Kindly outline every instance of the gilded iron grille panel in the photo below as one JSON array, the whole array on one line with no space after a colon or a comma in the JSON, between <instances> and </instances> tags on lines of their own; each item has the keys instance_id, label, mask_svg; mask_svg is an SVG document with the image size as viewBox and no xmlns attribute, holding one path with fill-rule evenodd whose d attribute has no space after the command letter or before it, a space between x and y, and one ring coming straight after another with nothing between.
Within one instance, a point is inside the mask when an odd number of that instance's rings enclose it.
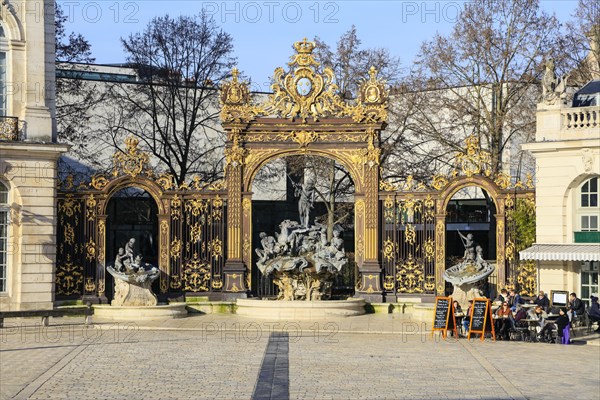
<instances>
[{"instance_id":1,"label":"gilded iron grille panel","mask_svg":"<svg viewBox=\"0 0 600 400\"><path fill-rule=\"evenodd\" d=\"M509 289L514 289L522 295L529 296L535 296L537 292L537 267L534 261L521 261L519 258L519 251L523 250L533 244L535 240L535 200L534 193L513 192L508 195L505 202L506 224L506 236L505 248L507 287Z\"/></svg>"},{"instance_id":2,"label":"gilded iron grille panel","mask_svg":"<svg viewBox=\"0 0 600 400\"><path fill-rule=\"evenodd\" d=\"M408 193L397 193L388 195L381 200L382 250L382 265L385 272L383 284L386 293L414 294L433 294L435 290L435 216L434 211L435 202L431 196L423 194L415 195Z\"/></svg>"},{"instance_id":3,"label":"gilded iron grille panel","mask_svg":"<svg viewBox=\"0 0 600 400\"><path fill-rule=\"evenodd\" d=\"M170 248L171 266L171 276L170 289L174 291L197 292L220 291L223 285L222 274L225 256L224 246L226 226L225 222L226 212L225 201L218 195L210 196L192 196L180 198L176 195L171 201L171 244Z\"/></svg>"},{"instance_id":4,"label":"gilded iron grille panel","mask_svg":"<svg viewBox=\"0 0 600 400\"><path fill-rule=\"evenodd\" d=\"M85 203L83 199L76 198L71 193L58 198L57 203L58 222L57 231L57 248L55 288L57 297L63 297L80 296L84 294L84 284L86 277L91 275L86 274L86 267L88 263L86 262L87 248L85 238Z\"/></svg>"}]
</instances>

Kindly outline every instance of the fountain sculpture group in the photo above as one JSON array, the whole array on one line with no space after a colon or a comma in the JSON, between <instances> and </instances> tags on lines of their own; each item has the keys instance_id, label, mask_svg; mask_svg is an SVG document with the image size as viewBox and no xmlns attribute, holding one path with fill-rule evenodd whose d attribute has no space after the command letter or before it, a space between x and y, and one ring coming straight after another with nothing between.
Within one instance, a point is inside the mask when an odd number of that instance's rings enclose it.
<instances>
[{"instance_id":1,"label":"fountain sculpture group","mask_svg":"<svg viewBox=\"0 0 600 400\"><path fill-rule=\"evenodd\" d=\"M134 255L135 238L131 238L123 247L119 248L113 267L109 266L107 268L108 272L115 278L115 292L111 305L116 306L156 306L158 302L157 298L151 290L151 285L160 275L158 268L143 262L141 254Z\"/></svg>"},{"instance_id":2,"label":"fountain sculpture group","mask_svg":"<svg viewBox=\"0 0 600 400\"><path fill-rule=\"evenodd\" d=\"M260 233L262 249L255 249L259 257L257 265L262 274L267 276L272 275L274 284L279 287L279 300L324 300L330 298L333 279L347 263L347 260L339 230L334 230L334 235L330 242L327 238L326 229L319 225L307 227L295 221L285 220L279 225L280 231L275 237L269 236L264 232Z\"/></svg>"},{"instance_id":3,"label":"fountain sculpture group","mask_svg":"<svg viewBox=\"0 0 600 400\"><path fill-rule=\"evenodd\" d=\"M479 297L484 297L482 286L488 276L494 271L495 265L487 262L483 257L483 248L474 242L473 234L469 233L466 236L458 232L465 248L463 259L460 263L451 267L444 272L443 276L446 281L452 283L454 287L452 298L458 301L461 305L466 306L469 300Z\"/></svg>"},{"instance_id":4,"label":"fountain sculpture group","mask_svg":"<svg viewBox=\"0 0 600 400\"><path fill-rule=\"evenodd\" d=\"M319 224L309 225L309 217L314 199L314 182L308 178L303 185L296 185L299 200L298 204L300 217L300 222L285 220L279 225L280 231L273 236L269 236L264 232L260 233L262 247L255 250L258 256L257 266L262 274L268 276L273 276L273 283L279 287L278 300L305 300L309 301L330 299L333 279L348 262L344 249L344 244L340 229L334 229L332 238L328 241L326 227Z\"/></svg>"}]
</instances>

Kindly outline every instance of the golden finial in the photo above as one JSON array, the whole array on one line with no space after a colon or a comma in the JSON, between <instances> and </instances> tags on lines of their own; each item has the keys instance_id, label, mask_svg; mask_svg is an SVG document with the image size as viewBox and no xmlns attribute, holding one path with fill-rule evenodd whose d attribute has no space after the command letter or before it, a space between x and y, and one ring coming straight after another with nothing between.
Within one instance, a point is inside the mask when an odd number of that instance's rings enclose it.
<instances>
[{"instance_id":1,"label":"golden finial","mask_svg":"<svg viewBox=\"0 0 600 400\"><path fill-rule=\"evenodd\" d=\"M316 46L316 42L311 42L305 37L303 40L294 44L294 47L299 54L311 54L313 50Z\"/></svg>"},{"instance_id":2,"label":"golden finial","mask_svg":"<svg viewBox=\"0 0 600 400\"><path fill-rule=\"evenodd\" d=\"M370 79L373 81L375 81L377 76L378 71L377 70L374 66L371 66L368 73L369 73Z\"/></svg>"},{"instance_id":3,"label":"golden finial","mask_svg":"<svg viewBox=\"0 0 600 400\"><path fill-rule=\"evenodd\" d=\"M234 81L238 81L239 71L237 68L238 67L233 67L231 73L233 82Z\"/></svg>"}]
</instances>

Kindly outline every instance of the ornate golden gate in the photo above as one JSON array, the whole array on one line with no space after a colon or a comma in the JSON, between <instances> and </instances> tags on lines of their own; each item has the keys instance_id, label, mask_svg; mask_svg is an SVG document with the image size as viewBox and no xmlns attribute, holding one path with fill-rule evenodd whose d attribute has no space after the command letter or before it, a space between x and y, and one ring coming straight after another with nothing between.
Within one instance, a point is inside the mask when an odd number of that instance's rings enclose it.
<instances>
[{"instance_id":1,"label":"ornate golden gate","mask_svg":"<svg viewBox=\"0 0 600 400\"><path fill-rule=\"evenodd\" d=\"M312 53L316 43L305 41L295 43L296 53L288 64L291 69L276 68L274 76L273 93L264 104L253 104L247 83L239 81L235 68L232 79L223 85L221 90L222 124L227 134L225 171L228 193L228 226L227 259L224 270L225 282L224 291L231 292L244 288L250 279L252 256L252 244L251 187L253 179L261 167L271 160L283 156L303 154L320 155L336 160L348 170L355 185L355 241L356 259L360 274L359 291L365 296L376 294L381 297L378 231L378 194L380 151L380 131L385 128L387 115L387 91L383 81L379 80L374 67L369 71L370 77L361 84L356 104L348 104L338 95L339 89L335 84L332 69L326 68L321 70Z\"/></svg>"},{"instance_id":2,"label":"ornate golden gate","mask_svg":"<svg viewBox=\"0 0 600 400\"><path fill-rule=\"evenodd\" d=\"M112 177L98 175L76 186L70 176L60 185L57 205L59 217L56 280L57 298L95 298L106 301L105 266L113 254L106 254L107 203L122 188L135 187L145 190L155 201L158 211L158 261L160 272L160 293L164 298L193 293L205 293L224 299L246 296L250 288L252 255L252 182L260 168L272 159L292 155L317 155L336 160L348 170L355 185L355 257L358 267L357 295L372 301L395 300L393 296L412 295L431 296L444 293L443 273L446 267L446 208L453 195L466 186L478 186L488 193L495 205L495 235L497 266L497 289L512 286L529 295L535 290L535 268L530 265L519 266L517 252L520 245L516 217L519 212L533 213L533 194L531 182L511 184L508 176L491 174L487 169L490 155L481 150L477 138L468 137L465 152L457 155L458 165L449 176L436 176L429 182L415 182L410 177L399 186L380 180L380 132L386 127L388 91L373 67L360 86L357 100L350 104L340 98L332 70L319 65L312 54L315 44L306 40L297 43L287 71L280 67L275 70L272 95L262 105L252 102L247 82L240 82L236 68L232 72L232 78L222 85L220 95L222 124L227 136L225 151L225 182L208 185L198 180L178 186L170 175L155 176L148 168L149 156L139 150L135 139L127 139L127 151L115 153Z\"/></svg>"},{"instance_id":3,"label":"ornate golden gate","mask_svg":"<svg viewBox=\"0 0 600 400\"><path fill-rule=\"evenodd\" d=\"M430 182L415 182L412 177L397 185L382 180L380 196L382 213L381 218L383 285L386 297L413 295L445 295L444 270L452 265L446 253L447 207L453 196L463 188L476 187L486 191L495 207L495 228L496 278L495 291L514 288L523 294L534 295L536 290L536 269L529 263L519 264L518 250L529 246L518 233L523 218L517 218L517 214L531 218L535 216L535 200L531 176L524 183L519 181L511 184L511 178L503 173L493 175L489 169L489 153L481 149L477 137L471 136L466 139L464 152L456 153L457 165L447 176L435 175ZM529 225L534 224L534 219L529 219Z\"/></svg>"},{"instance_id":4,"label":"ornate golden gate","mask_svg":"<svg viewBox=\"0 0 600 400\"><path fill-rule=\"evenodd\" d=\"M176 297L185 293L219 292L223 287L222 274L224 262L224 243L226 239L226 193L222 183L206 184L195 178L189 183L177 186L172 176L165 174L156 177L148 167L149 155L139 150L137 139L127 138L125 152L118 151L113 157L114 166L112 176L95 175L88 181L74 185L72 175L60 183L57 203L58 219L57 242L56 295L58 299L71 298L85 298L91 300L106 301L106 265L110 264L117 254L107 254L107 208L109 200L123 188L136 188L146 191L156 203L158 211L158 266L161 272L159 284L161 297Z\"/></svg>"}]
</instances>

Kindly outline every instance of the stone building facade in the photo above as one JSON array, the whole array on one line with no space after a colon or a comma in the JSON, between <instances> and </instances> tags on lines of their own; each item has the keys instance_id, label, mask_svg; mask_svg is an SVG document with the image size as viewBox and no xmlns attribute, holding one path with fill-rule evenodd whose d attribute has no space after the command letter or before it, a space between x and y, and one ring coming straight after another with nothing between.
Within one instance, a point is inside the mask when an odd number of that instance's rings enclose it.
<instances>
[{"instance_id":1,"label":"stone building facade","mask_svg":"<svg viewBox=\"0 0 600 400\"><path fill-rule=\"evenodd\" d=\"M560 99L553 99L551 95L538 104L536 142L522 146L536 157L536 244L521 252L521 259L535 261L538 269L538 288L549 293L553 290L575 291L586 302L591 294L598 295L598 274L600 259L600 205L599 200L600 168L600 102L588 101L589 105L576 101L582 92L590 92L590 100L596 95L600 100L600 81L592 81L577 93L573 102Z\"/></svg>"},{"instance_id":2,"label":"stone building facade","mask_svg":"<svg viewBox=\"0 0 600 400\"><path fill-rule=\"evenodd\" d=\"M21 1L4 1L0 8L0 310L19 310L52 308L54 299L54 280L56 237L56 166L58 157L69 149L56 142L55 121L55 95L54 0L26 0Z\"/></svg>"}]
</instances>

